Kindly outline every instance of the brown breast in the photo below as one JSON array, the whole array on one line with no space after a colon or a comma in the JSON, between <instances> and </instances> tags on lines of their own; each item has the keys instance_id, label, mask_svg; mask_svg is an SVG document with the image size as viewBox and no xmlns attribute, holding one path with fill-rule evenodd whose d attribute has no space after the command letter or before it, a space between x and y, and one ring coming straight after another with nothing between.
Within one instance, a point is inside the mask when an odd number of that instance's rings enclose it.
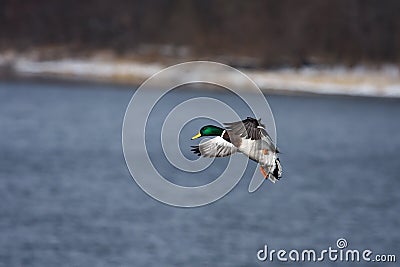
<instances>
[{"instance_id":1,"label":"brown breast","mask_svg":"<svg viewBox=\"0 0 400 267\"><path fill-rule=\"evenodd\" d=\"M224 136L223 134L223 139L231 143L236 147L240 147L240 146L242 142L241 138L240 137L236 135L231 132L225 131Z\"/></svg>"}]
</instances>

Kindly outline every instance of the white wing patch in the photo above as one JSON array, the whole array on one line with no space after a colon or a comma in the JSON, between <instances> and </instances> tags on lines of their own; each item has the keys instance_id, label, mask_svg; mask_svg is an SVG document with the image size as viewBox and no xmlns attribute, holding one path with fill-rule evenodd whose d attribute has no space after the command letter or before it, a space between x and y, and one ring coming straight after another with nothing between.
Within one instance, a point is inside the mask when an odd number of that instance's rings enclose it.
<instances>
[{"instance_id":1,"label":"white wing patch","mask_svg":"<svg viewBox=\"0 0 400 267\"><path fill-rule=\"evenodd\" d=\"M219 136L200 143L198 147L194 147L193 151L198 153L205 157L223 157L228 156L237 152L237 149L234 145L227 141L222 138L222 137Z\"/></svg>"}]
</instances>

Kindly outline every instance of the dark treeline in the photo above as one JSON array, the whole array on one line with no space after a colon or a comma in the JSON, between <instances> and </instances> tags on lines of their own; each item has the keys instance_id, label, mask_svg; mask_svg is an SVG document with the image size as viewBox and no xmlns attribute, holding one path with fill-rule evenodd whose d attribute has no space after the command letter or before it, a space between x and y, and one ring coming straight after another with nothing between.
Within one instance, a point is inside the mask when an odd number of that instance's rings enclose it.
<instances>
[{"instance_id":1,"label":"dark treeline","mask_svg":"<svg viewBox=\"0 0 400 267\"><path fill-rule=\"evenodd\" d=\"M143 44L169 44L189 47L197 56L210 56L221 55L257 58L262 66L273 66L281 64L297 65L309 62L354 64L360 62L380 63L385 62L400 63L400 0L292 0L238 1L204 0L195 1L139 0L88 0L84 1L62 0L0 0L0 46L4 48L11 47L22 49L46 45L64 45L80 49L98 49L109 48L122 53L133 51Z\"/></svg>"}]
</instances>

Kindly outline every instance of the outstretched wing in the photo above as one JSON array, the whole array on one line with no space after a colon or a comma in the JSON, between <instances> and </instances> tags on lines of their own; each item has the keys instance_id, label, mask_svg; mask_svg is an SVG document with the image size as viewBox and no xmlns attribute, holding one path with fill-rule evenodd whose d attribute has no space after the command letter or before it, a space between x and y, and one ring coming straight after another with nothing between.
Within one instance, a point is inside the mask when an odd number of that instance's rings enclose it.
<instances>
[{"instance_id":1,"label":"outstretched wing","mask_svg":"<svg viewBox=\"0 0 400 267\"><path fill-rule=\"evenodd\" d=\"M191 151L192 151L199 156L208 157L223 157L228 156L238 151L237 150L237 149L234 145L227 141L222 138L223 137L218 136L206 141L199 144L199 146L190 146L192 147Z\"/></svg>"},{"instance_id":2,"label":"outstretched wing","mask_svg":"<svg viewBox=\"0 0 400 267\"><path fill-rule=\"evenodd\" d=\"M260 121L250 117L246 117L248 118L242 121L229 123L224 123L228 132L235 135L245 138L253 140L259 140L263 138L264 137L269 137L268 133L266 132L265 127Z\"/></svg>"}]
</instances>

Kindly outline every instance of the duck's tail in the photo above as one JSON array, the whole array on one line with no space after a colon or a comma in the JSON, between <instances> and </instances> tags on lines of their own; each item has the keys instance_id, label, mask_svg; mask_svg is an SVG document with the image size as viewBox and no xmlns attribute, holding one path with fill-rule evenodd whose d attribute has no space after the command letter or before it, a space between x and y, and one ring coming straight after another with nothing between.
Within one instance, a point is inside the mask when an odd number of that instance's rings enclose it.
<instances>
[{"instance_id":1,"label":"duck's tail","mask_svg":"<svg viewBox=\"0 0 400 267\"><path fill-rule=\"evenodd\" d=\"M272 182L274 183L282 177L282 166L281 166L279 158L276 158L269 174L269 175L268 179Z\"/></svg>"}]
</instances>

